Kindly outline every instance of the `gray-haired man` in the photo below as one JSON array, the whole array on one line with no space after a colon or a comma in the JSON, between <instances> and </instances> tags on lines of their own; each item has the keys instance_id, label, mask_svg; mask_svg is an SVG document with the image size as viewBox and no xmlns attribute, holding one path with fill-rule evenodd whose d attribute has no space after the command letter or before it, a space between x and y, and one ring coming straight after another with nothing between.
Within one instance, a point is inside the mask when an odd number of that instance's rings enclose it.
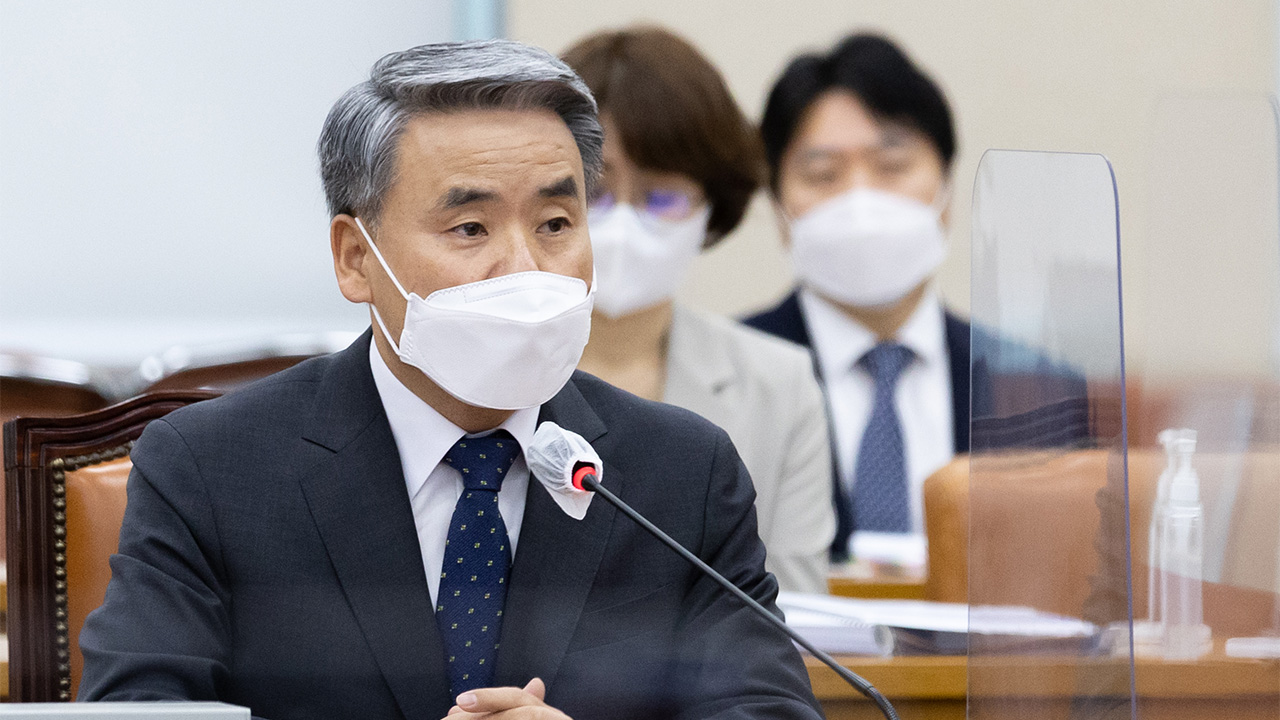
<instances>
[{"instance_id":1,"label":"gray-haired man","mask_svg":"<svg viewBox=\"0 0 1280 720\"><path fill-rule=\"evenodd\" d=\"M388 56L332 109L320 142L321 169L332 216L330 239L339 286L348 300L369 304L374 327L351 347L153 423L134 449L128 508L106 601L88 620L80 641L86 659L81 699L216 699L250 706L257 716L275 718L586 718L819 717L803 667L791 643L603 502L594 502L581 522L566 515L530 473L522 455L539 423L550 420L587 438L604 460L603 482L764 603L772 603L777 584L764 570L750 481L725 433L689 413L636 398L572 370L587 338L592 278L584 200L600 170L601 133L591 96L572 71L544 52L511 41L427 46Z\"/></svg>"}]
</instances>

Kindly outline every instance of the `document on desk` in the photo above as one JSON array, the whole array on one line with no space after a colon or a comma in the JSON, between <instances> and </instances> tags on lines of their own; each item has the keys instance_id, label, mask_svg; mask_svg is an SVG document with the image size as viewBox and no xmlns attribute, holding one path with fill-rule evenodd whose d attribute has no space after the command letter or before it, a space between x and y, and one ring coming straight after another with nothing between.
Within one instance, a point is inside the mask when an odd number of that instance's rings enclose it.
<instances>
[{"instance_id":1,"label":"document on desk","mask_svg":"<svg viewBox=\"0 0 1280 720\"><path fill-rule=\"evenodd\" d=\"M813 594L781 592L777 601L789 624L821 650L834 653L872 655L967 654L971 634L986 654L1047 653L1062 651L1074 654L1090 651L1100 642L1101 628L1086 621L1018 606L970 606L966 604L903 600L869 600Z\"/></svg>"}]
</instances>

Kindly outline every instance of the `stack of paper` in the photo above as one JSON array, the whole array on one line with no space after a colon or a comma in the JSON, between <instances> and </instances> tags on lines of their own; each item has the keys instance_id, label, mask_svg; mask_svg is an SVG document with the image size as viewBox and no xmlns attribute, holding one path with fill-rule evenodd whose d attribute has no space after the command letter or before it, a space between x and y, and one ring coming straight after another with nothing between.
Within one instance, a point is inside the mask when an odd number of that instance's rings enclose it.
<instances>
[{"instance_id":1,"label":"stack of paper","mask_svg":"<svg viewBox=\"0 0 1280 720\"><path fill-rule=\"evenodd\" d=\"M970 606L966 604L900 600L868 600L809 594L782 592L777 600L788 624L824 652L872 655L899 654L967 654L971 640L976 650L986 653L1048 652L1093 653L1101 637L1101 628L1089 622L1017 606Z\"/></svg>"}]
</instances>

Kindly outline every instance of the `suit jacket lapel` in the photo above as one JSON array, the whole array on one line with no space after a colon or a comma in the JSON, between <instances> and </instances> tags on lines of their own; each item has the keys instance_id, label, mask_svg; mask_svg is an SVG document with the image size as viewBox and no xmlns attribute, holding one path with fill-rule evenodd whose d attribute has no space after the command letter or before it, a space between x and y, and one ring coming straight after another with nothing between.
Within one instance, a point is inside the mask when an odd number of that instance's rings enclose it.
<instances>
[{"instance_id":1,"label":"suit jacket lapel","mask_svg":"<svg viewBox=\"0 0 1280 720\"><path fill-rule=\"evenodd\" d=\"M947 312L944 320L946 340L950 361L953 410L954 452L959 453L969 452L970 447L970 361L971 349L970 324Z\"/></svg>"},{"instance_id":2,"label":"suit jacket lapel","mask_svg":"<svg viewBox=\"0 0 1280 720\"><path fill-rule=\"evenodd\" d=\"M338 355L322 382L303 437L333 453L301 476L302 490L345 595L387 683L406 718L432 720L442 717L452 704L444 668L442 644L435 626L415 525L396 446L368 365L369 334Z\"/></svg>"},{"instance_id":3,"label":"suit jacket lapel","mask_svg":"<svg viewBox=\"0 0 1280 720\"><path fill-rule=\"evenodd\" d=\"M602 558L616 512L604 499L595 499L583 521L575 521L558 508L542 484L532 477L510 580L495 674L496 685L523 686L531 678L540 677L550 686L570 643ZM541 409L540 421L552 421L592 442L605 433L605 427L571 380L561 392ZM606 463L602 479L616 493L622 494L623 479L619 471Z\"/></svg>"}]
</instances>

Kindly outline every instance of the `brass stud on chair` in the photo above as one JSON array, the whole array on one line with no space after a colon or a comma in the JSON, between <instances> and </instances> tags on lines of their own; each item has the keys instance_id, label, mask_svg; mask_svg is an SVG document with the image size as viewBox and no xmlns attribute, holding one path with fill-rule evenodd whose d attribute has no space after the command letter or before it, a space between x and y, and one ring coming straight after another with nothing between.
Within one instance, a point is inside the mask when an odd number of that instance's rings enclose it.
<instances>
[{"instance_id":1,"label":"brass stud on chair","mask_svg":"<svg viewBox=\"0 0 1280 720\"><path fill-rule=\"evenodd\" d=\"M56 458L50 462L52 503L53 535L53 566L55 595L54 600L55 636L54 640L58 662L56 669L60 690L58 696L61 701L71 701L70 635L67 584L66 472L102 462L127 456L133 448L133 441L126 444L85 455L66 458Z\"/></svg>"}]
</instances>

